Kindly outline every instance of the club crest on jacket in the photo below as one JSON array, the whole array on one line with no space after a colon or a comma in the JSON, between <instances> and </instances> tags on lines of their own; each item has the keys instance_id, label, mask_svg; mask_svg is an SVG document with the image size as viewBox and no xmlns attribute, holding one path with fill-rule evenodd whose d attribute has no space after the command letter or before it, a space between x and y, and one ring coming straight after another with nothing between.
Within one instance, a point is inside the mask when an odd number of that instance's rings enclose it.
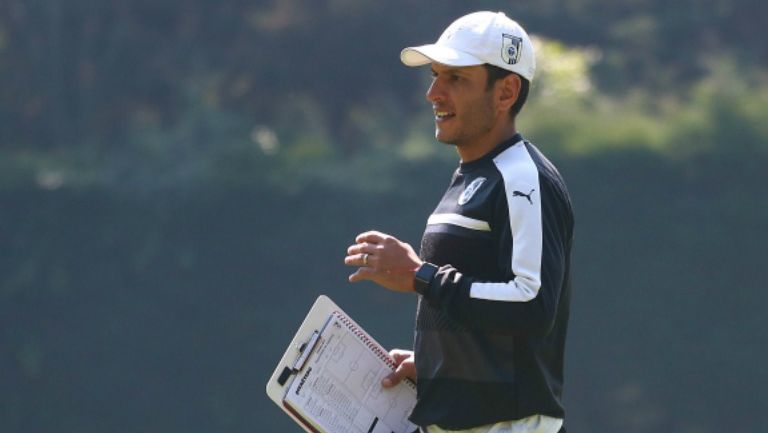
<instances>
[{"instance_id":1,"label":"club crest on jacket","mask_svg":"<svg viewBox=\"0 0 768 433\"><path fill-rule=\"evenodd\" d=\"M487 179L483 177L478 177L471 182L464 190L460 196L458 200L458 205L463 205L469 202L476 192L482 185Z\"/></svg>"}]
</instances>

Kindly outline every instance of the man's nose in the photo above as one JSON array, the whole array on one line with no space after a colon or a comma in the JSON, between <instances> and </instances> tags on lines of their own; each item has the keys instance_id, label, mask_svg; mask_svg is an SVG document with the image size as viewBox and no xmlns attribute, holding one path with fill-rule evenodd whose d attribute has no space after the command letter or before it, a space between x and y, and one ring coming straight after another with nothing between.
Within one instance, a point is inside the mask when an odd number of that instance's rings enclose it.
<instances>
[{"instance_id":1,"label":"man's nose","mask_svg":"<svg viewBox=\"0 0 768 433\"><path fill-rule=\"evenodd\" d=\"M437 102L443 99L443 95L442 86L440 85L440 81L435 77L424 95L427 101L432 103Z\"/></svg>"}]
</instances>

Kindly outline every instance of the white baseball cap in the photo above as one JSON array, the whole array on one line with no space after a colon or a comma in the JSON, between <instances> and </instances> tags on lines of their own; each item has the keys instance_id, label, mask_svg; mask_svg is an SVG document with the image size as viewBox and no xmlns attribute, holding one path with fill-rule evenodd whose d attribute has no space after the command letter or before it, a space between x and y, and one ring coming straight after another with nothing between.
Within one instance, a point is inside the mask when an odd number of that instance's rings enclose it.
<instances>
[{"instance_id":1,"label":"white baseball cap","mask_svg":"<svg viewBox=\"0 0 768 433\"><path fill-rule=\"evenodd\" d=\"M503 13L483 11L469 14L461 17L448 26L436 43L402 49L400 59L406 66L419 66L434 62L456 67L489 64L517 73L531 82L535 72L535 56L532 43L528 35L522 27Z\"/></svg>"}]
</instances>

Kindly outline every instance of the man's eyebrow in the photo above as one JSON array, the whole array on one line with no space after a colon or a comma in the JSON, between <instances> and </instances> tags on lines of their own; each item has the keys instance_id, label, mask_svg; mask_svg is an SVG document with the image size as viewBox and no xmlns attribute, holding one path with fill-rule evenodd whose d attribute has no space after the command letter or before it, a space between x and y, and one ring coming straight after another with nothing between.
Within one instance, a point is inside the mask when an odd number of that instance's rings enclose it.
<instances>
[{"instance_id":1,"label":"man's eyebrow","mask_svg":"<svg viewBox=\"0 0 768 433\"><path fill-rule=\"evenodd\" d=\"M446 67L441 70L442 73L448 73L450 74L455 73L459 73L461 72L463 68L461 67ZM436 74L439 72L435 71L434 67L431 67L431 69L432 73Z\"/></svg>"}]
</instances>

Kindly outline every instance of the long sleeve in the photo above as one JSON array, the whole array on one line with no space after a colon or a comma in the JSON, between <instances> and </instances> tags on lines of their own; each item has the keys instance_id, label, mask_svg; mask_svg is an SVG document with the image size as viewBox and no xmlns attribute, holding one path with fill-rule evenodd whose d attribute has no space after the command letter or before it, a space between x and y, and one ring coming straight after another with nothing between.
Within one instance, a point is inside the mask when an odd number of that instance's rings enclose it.
<instances>
[{"instance_id":1,"label":"long sleeve","mask_svg":"<svg viewBox=\"0 0 768 433\"><path fill-rule=\"evenodd\" d=\"M462 273L451 264L442 265L425 295L426 300L456 322L468 328L503 333L542 335L549 331L554 321L567 264L567 252L570 248L572 227L571 213L567 200L550 180L535 174L536 184L525 181L532 176L520 176L504 181L505 193L498 202L494 213L498 216L494 223L497 227L500 266L504 268L504 278L493 280L484 279Z\"/></svg>"}]
</instances>

